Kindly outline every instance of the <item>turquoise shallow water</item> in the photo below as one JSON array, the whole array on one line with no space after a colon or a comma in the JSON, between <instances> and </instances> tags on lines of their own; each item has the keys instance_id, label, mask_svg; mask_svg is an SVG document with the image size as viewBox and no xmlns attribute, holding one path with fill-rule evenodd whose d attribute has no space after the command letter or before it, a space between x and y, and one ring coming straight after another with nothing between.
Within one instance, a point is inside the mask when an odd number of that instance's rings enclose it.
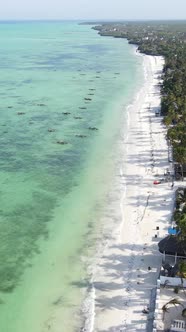
<instances>
[{"instance_id":1,"label":"turquoise shallow water","mask_svg":"<svg viewBox=\"0 0 186 332\"><path fill-rule=\"evenodd\" d=\"M82 297L81 289L77 285L86 275L86 263L80 258L92 255L100 227L99 219L106 204L106 199L114 174L114 157L117 147L117 143L125 117L126 107L139 87L142 73L141 58L135 56L133 47L129 46L125 40L101 37L89 27L70 22L47 22L0 23L0 42L1 46L0 57L0 113L1 117L0 146L1 151L0 166L0 301L0 330L4 332L28 332L59 331L72 332L79 324L78 310ZM99 130L90 130L89 127L95 127ZM57 144L64 141L68 144ZM72 312L75 316L72 322Z\"/></svg>"}]
</instances>

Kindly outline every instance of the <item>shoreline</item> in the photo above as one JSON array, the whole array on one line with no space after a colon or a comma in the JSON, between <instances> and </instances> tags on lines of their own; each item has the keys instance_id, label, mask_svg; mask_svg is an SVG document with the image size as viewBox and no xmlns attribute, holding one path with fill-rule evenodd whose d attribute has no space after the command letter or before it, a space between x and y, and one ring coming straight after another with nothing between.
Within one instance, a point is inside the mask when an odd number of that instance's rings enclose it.
<instances>
[{"instance_id":1,"label":"shoreline","mask_svg":"<svg viewBox=\"0 0 186 332\"><path fill-rule=\"evenodd\" d=\"M120 204L121 208L121 234L109 240L109 244L103 252L98 262L96 274L93 283L95 301L94 324L90 331L104 332L109 331L146 331L147 317L142 313L143 307L151 305L153 291L156 287L156 283L161 262L161 256L158 251L157 243L166 233L164 226L169 224L169 220L171 216L172 196L172 192L166 183L154 188L153 181L155 173L163 174L165 168L169 167L167 156L167 146L165 138L166 129L162 126L162 117L155 118L155 108L160 106L160 93L157 89L160 74L163 68L163 58L154 56L142 55L144 58L144 67L145 83L138 93L133 105L129 105L130 109L129 113L130 117L127 139L124 144L125 149L127 145L127 161L126 165L121 165L120 173L123 189L126 184L126 193L122 192ZM156 225L158 225L160 230L155 239ZM152 110L147 109L150 103ZM151 271L147 271L150 265ZM166 212L167 218L163 217ZM165 202L164 194L167 197Z\"/></svg>"}]
</instances>

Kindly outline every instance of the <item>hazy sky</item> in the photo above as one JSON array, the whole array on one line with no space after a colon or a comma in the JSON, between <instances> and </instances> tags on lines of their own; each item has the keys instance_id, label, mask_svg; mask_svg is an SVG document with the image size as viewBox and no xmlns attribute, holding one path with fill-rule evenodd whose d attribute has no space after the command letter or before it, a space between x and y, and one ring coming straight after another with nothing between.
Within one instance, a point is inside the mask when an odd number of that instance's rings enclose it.
<instances>
[{"instance_id":1,"label":"hazy sky","mask_svg":"<svg viewBox=\"0 0 186 332\"><path fill-rule=\"evenodd\" d=\"M88 19L186 19L186 0L0 0L1 7L0 12L0 19L46 19Z\"/></svg>"}]
</instances>

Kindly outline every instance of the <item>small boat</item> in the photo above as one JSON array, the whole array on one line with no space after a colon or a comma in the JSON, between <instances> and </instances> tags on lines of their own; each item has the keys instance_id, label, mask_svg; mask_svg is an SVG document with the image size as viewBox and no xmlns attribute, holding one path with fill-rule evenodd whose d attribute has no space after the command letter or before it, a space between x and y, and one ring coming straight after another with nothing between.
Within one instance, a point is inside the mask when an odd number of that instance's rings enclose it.
<instances>
[{"instance_id":1,"label":"small boat","mask_svg":"<svg viewBox=\"0 0 186 332\"><path fill-rule=\"evenodd\" d=\"M97 131L99 129L95 127L89 127L88 129L90 130Z\"/></svg>"},{"instance_id":2,"label":"small boat","mask_svg":"<svg viewBox=\"0 0 186 332\"><path fill-rule=\"evenodd\" d=\"M76 134L75 136L80 138L84 138L88 136L81 134Z\"/></svg>"},{"instance_id":3,"label":"small boat","mask_svg":"<svg viewBox=\"0 0 186 332\"><path fill-rule=\"evenodd\" d=\"M59 139L56 143L61 145L65 145L69 143L68 142L60 140Z\"/></svg>"}]
</instances>

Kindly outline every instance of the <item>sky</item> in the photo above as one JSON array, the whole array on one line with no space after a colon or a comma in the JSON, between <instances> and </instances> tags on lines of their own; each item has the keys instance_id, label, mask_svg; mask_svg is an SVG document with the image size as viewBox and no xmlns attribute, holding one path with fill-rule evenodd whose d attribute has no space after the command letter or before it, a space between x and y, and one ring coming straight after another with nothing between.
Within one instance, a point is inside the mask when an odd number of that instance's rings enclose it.
<instances>
[{"instance_id":1,"label":"sky","mask_svg":"<svg viewBox=\"0 0 186 332\"><path fill-rule=\"evenodd\" d=\"M95 19L99 20L104 19L106 20L111 19L137 20L136 19L144 20L142 19L186 19L186 0L0 0L0 19L73 19L80 20L84 19L86 20Z\"/></svg>"}]
</instances>

